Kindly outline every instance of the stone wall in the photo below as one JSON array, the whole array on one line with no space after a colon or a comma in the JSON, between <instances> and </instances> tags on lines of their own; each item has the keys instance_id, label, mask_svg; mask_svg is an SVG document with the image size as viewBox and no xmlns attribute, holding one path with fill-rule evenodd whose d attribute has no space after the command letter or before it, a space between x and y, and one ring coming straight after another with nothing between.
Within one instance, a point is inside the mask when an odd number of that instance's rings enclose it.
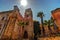
<instances>
[{"instance_id":1,"label":"stone wall","mask_svg":"<svg viewBox=\"0 0 60 40\"><path fill-rule=\"evenodd\" d=\"M46 37L38 38L38 40L60 40L60 39L59 35L58 37Z\"/></svg>"}]
</instances>

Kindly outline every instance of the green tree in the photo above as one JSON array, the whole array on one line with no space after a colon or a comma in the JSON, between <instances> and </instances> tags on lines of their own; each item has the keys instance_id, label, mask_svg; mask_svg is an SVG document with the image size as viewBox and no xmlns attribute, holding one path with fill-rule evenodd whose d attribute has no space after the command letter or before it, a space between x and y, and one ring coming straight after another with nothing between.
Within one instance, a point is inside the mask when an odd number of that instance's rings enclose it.
<instances>
[{"instance_id":1,"label":"green tree","mask_svg":"<svg viewBox=\"0 0 60 40\"><path fill-rule=\"evenodd\" d=\"M42 27L43 35L45 35L45 32L43 22L43 16L44 16L43 12L38 12L37 17L40 17L41 19L41 23Z\"/></svg>"},{"instance_id":2,"label":"green tree","mask_svg":"<svg viewBox=\"0 0 60 40\"><path fill-rule=\"evenodd\" d=\"M40 25L39 21L34 21L34 40L38 40L37 39L40 35L41 34Z\"/></svg>"},{"instance_id":3,"label":"green tree","mask_svg":"<svg viewBox=\"0 0 60 40\"><path fill-rule=\"evenodd\" d=\"M50 32L51 35L52 31L50 27L54 27L54 29L58 29L57 28L55 24L53 19L52 18L48 20L44 20L44 25L48 25L48 28Z\"/></svg>"},{"instance_id":4,"label":"green tree","mask_svg":"<svg viewBox=\"0 0 60 40\"><path fill-rule=\"evenodd\" d=\"M51 20L48 20L48 28L51 33L51 27L50 29L51 25Z\"/></svg>"},{"instance_id":5,"label":"green tree","mask_svg":"<svg viewBox=\"0 0 60 40\"><path fill-rule=\"evenodd\" d=\"M23 27L23 29L25 25L23 21L19 21L18 25Z\"/></svg>"},{"instance_id":6,"label":"green tree","mask_svg":"<svg viewBox=\"0 0 60 40\"><path fill-rule=\"evenodd\" d=\"M23 27L23 29L25 25L26 26L30 23L28 22L19 21L18 25Z\"/></svg>"},{"instance_id":7,"label":"green tree","mask_svg":"<svg viewBox=\"0 0 60 40\"><path fill-rule=\"evenodd\" d=\"M51 31L50 24L50 20L44 20L44 25L46 25L48 27L49 31L48 33L52 32Z\"/></svg>"},{"instance_id":8,"label":"green tree","mask_svg":"<svg viewBox=\"0 0 60 40\"><path fill-rule=\"evenodd\" d=\"M48 25L48 21L46 20L44 20L44 25Z\"/></svg>"},{"instance_id":9,"label":"green tree","mask_svg":"<svg viewBox=\"0 0 60 40\"><path fill-rule=\"evenodd\" d=\"M51 33L51 28L49 27L53 26L51 24L51 20L44 20L44 25L48 25L47 26L49 30L49 33Z\"/></svg>"}]
</instances>

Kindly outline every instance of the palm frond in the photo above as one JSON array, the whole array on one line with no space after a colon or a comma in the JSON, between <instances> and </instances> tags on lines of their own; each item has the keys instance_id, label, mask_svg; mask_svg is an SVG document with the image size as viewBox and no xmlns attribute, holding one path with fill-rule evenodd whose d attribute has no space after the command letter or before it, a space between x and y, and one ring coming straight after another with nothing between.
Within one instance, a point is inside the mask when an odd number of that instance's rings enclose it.
<instances>
[{"instance_id":1,"label":"palm frond","mask_svg":"<svg viewBox=\"0 0 60 40\"><path fill-rule=\"evenodd\" d=\"M44 16L43 12L38 12L37 17L43 17Z\"/></svg>"}]
</instances>

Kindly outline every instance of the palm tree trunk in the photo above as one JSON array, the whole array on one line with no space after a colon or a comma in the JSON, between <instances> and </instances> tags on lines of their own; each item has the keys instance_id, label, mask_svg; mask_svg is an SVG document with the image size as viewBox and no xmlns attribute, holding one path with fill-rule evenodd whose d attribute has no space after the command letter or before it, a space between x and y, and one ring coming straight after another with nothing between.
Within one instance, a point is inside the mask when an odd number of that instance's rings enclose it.
<instances>
[{"instance_id":1,"label":"palm tree trunk","mask_svg":"<svg viewBox=\"0 0 60 40\"><path fill-rule=\"evenodd\" d=\"M51 32L50 23L49 21L48 28Z\"/></svg>"},{"instance_id":2,"label":"palm tree trunk","mask_svg":"<svg viewBox=\"0 0 60 40\"><path fill-rule=\"evenodd\" d=\"M42 27L43 37L45 34L45 32L43 22L43 16L41 19Z\"/></svg>"}]
</instances>

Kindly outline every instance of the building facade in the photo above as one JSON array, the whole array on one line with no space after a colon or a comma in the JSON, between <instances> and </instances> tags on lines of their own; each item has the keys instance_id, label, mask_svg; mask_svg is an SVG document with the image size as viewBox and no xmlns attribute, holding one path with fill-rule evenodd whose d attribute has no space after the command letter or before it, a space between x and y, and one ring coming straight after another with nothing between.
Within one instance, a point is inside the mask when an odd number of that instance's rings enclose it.
<instances>
[{"instance_id":1,"label":"building facade","mask_svg":"<svg viewBox=\"0 0 60 40\"><path fill-rule=\"evenodd\" d=\"M57 31L60 33L60 8L58 8L52 11L52 18L54 19L54 23L57 24L55 26L57 27Z\"/></svg>"},{"instance_id":2,"label":"building facade","mask_svg":"<svg viewBox=\"0 0 60 40\"><path fill-rule=\"evenodd\" d=\"M12 10L0 12L0 38L4 39L4 38L17 39L24 38L24 34L27 33L27 37L31 39L32 38L34 33L33 32L33 17L31 8L25 10L25 14L23 18L22 15L21 15L18 7L16 6L15 5L13 10Z\"/></svg>"}]
</instances>

